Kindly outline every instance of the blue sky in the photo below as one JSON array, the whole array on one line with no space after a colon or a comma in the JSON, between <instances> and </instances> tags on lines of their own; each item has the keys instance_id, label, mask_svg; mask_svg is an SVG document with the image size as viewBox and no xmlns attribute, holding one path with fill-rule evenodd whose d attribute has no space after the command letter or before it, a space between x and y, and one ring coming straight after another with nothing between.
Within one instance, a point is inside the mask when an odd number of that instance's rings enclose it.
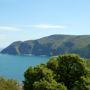
<instances>
[{"instance_id":1,"label":"blue sky","mask_svg":"<svg viewBox=\"0 0 90 90\"><path fill-rule=\"evenodd\" d=\"M35 39L50 35L55 34L65 34L82 35L90 35L90 0L0 0L0 48L3 48L7 46L11 43L15 41L20 41Z\"/></svg>"}]
</instances>

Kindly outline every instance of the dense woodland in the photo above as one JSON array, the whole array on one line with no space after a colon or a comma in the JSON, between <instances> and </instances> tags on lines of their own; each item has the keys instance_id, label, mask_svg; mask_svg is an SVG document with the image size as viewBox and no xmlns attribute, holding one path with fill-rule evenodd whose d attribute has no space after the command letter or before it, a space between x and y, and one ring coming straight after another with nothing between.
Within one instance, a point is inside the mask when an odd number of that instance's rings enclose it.
<instances>
[{"instance_id":1,"label":"dense woodland","mask_svg":"<svg viewBox=\"0 0 90 90\"><path fill-rule=\"evenodd\" d=\"M90 59L86 60L85 60L78 55L74 54L66 54L64 55L60 55L57 57L51 57L49 61L45 64L46 63L42 63L39 65L33 66L35 67L30 66L24 73L25 80L23 82L23 90L85 90L90 90ZM0 78L0 90L22 90L20 87L20 85L14 80L10 80L12 79L5 80L4 78Z\"/></svg>"}]
</instances>

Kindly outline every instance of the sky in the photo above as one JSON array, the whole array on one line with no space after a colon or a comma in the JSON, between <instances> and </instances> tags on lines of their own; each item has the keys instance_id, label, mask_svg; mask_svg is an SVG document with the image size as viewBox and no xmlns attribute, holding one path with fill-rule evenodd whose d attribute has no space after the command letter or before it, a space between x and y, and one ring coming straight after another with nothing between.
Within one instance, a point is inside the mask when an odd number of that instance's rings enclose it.
<instances>
[{"instance_id":1,"label":"sky","mask_svg":"<svg viewBox=\"0 0 90 90\"><path fill-rule=\"evenodd\" d=\"M4 48L6 47L13 42L16 41L32 40L47 36L55 34L61 34L78 35L90 35L90 0L0 0L0 48Z\"/></svg>"}]
</instances>

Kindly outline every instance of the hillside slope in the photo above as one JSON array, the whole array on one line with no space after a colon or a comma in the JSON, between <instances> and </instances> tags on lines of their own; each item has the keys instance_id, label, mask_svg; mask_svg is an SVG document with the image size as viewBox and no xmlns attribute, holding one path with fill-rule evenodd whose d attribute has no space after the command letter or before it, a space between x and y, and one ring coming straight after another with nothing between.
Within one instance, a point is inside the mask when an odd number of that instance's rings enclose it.
<instances>
[{"instance_id":1,"label":"hillside slope","mask_svg":"<svg viewBox=\"0 0 90 90\"><path fill-rule=\"evenodd\" d=\"M22 41L15 42L10 45L6 48L1 51L1 53L6 54L14 54L21 55L26 54L41 55L55 56L59 54L71 53L75 53L80 55L81 57L90 58L90 35L50 35L52 36L45 37L35 40L30 40L22 42Z\"/></svg>"}]
</instances>

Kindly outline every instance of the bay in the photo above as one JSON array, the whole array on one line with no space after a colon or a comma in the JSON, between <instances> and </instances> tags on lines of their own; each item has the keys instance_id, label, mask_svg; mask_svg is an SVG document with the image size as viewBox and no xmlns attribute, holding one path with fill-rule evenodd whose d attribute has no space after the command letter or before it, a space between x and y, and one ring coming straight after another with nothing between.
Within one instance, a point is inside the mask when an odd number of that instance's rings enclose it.
<instances>
[{"instance_id":1,"label":"bay","mask_svg":"<svg viewBox=\"0 0 90 90\"><path fill-rule=\"evenodd\" d=\"M49 60L50 57L44 56L22 56L12 55L8 55L0 54L0 76L1 76L7 79L10 78L11 78L18 81L18 82L22 82L24 79L24 72L28 67L32 65L33 66L38 65L42 62L46 62L45 63Z\"/></svg>"}]
</instances>

